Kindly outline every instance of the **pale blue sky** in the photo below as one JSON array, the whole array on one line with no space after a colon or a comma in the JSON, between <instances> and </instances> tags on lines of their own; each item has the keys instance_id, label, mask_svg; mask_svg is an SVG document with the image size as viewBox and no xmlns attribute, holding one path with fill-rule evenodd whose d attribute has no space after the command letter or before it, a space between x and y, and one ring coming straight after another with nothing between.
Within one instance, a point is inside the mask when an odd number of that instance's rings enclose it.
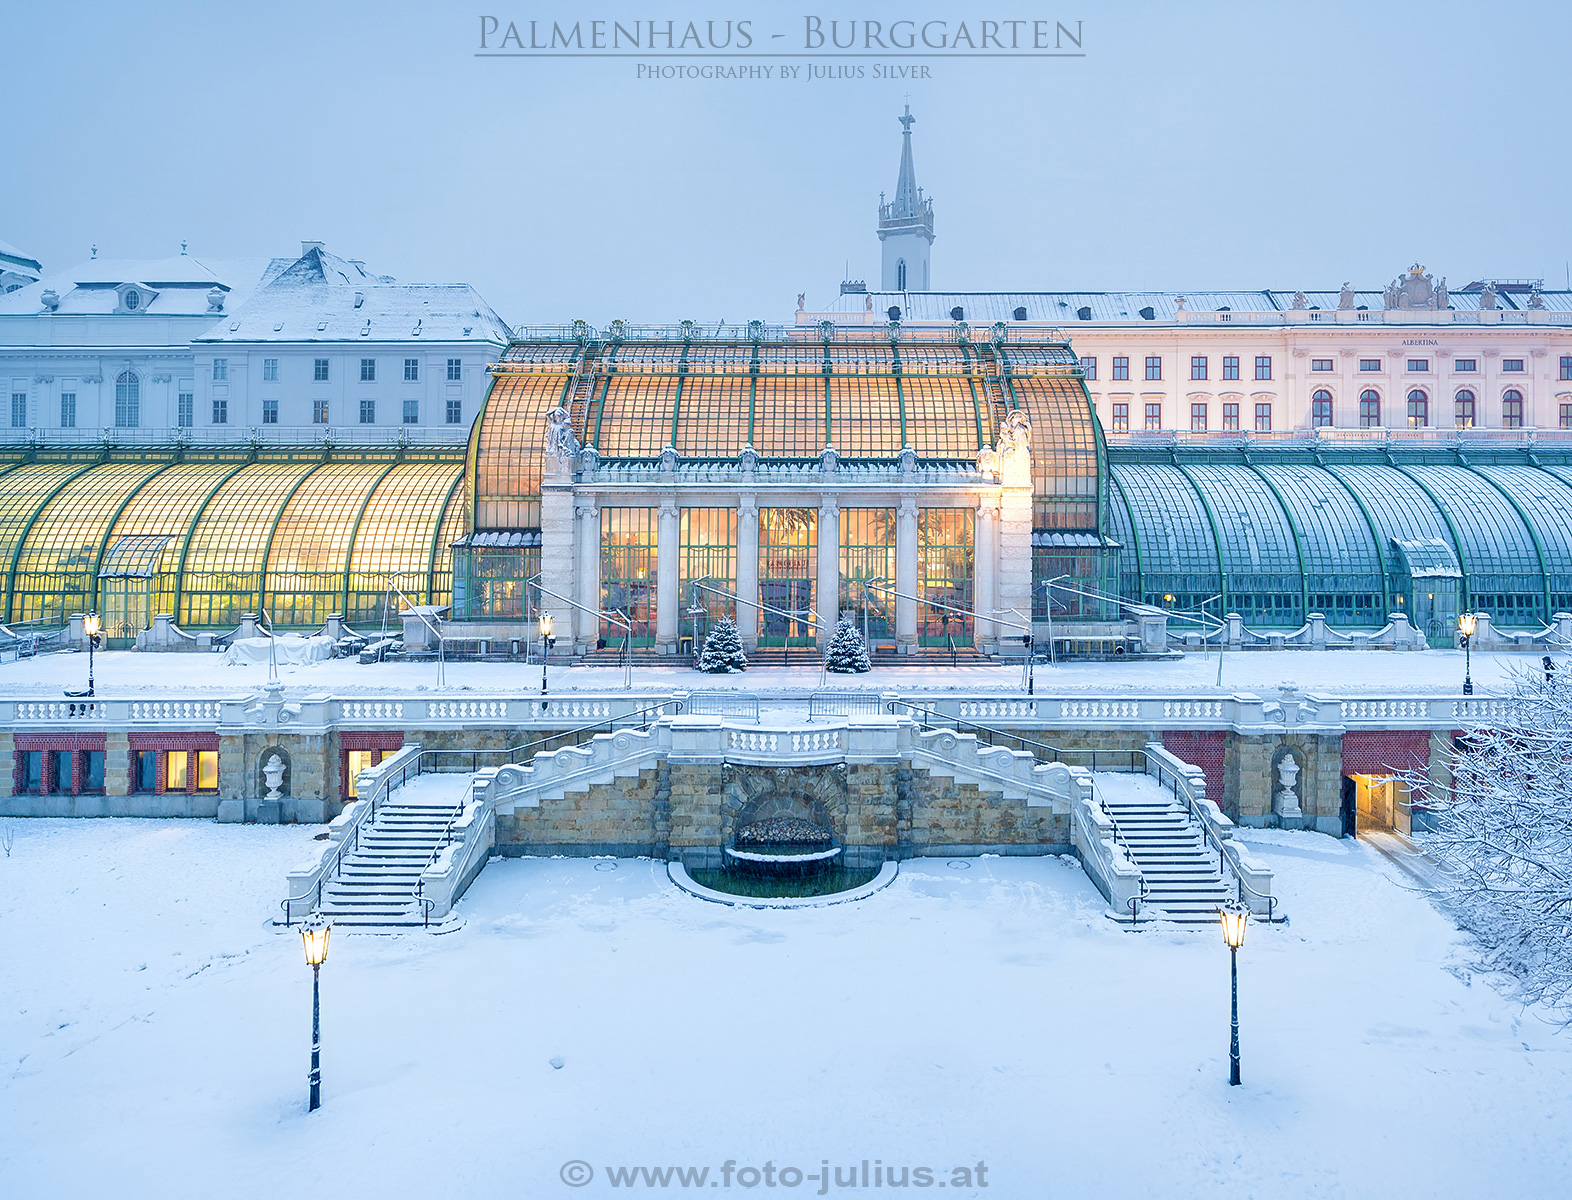
<instances>
[{"instance_id":1,"label":"pale blue sky","mask_svg":"<svg viewBox=\"0 0 1572 1200\"><path fill-rule=\"evenodd\" d=\"M848 260L853 277L877 278L876 202L896 181L901 97L912 92L918 180L935 199L934 286L961 289L1072 289L1380 286L1416 258L1457 286L1482 274L1566 281L1569 112L1564 59L1572 37L1572 6L1564 3L1063 3L1050 8L966 8L866 0L847 6L671 6L654 15L682 20L732 16L799 38L804 13L889 20L1036 17L1083 22L1085 59L929 62L929 81L639 82L636 61L477 59L480 12L516 20L650 17L648 0L508 7L480 3L22 4L0 3L6 79L0 106L0 237L61 268L88 254L147 258L177 252L181 238L209 257L294 253L304 237L405 280L473 282L509 322L787 319L800 290L812 305L831 299Z\"/></svg>"}]
</instances>

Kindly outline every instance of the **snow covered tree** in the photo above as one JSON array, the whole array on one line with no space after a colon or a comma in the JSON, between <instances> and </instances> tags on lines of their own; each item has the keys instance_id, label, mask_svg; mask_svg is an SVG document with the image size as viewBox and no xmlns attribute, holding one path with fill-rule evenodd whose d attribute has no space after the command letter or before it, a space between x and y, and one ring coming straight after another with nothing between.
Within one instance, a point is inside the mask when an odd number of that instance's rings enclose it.
<instances>
[{"instance_id":1,"label":"snow covered tree","mask_svg":"<svg viewBox=\"0 0 1572 1200\"><path fill-rule=\"evenodd\" d=\"M731 617L723 617L706 636L700 656L698 665L700 670L707 673L729 673L746 671L747 663L737 628Z\"/></svg>"},{"instance_id":2,"label":"snow covered tree","mask_svg":"<svg viewBox=\"0 0 1572 1200\"><path fill-rule=\"evenodd\" d=\"M1560 1008L1572 1021L1572 681L1568 672L1522 672L1498 715L1466 732L1453 758L1451 788L1417 778L1408 779L1429 813L1429 831L1416 836L1440 863L1439 900L1485 946L1485 967L1513 975L1521 999Z\"/></svg>"},{"instance_id":3,"label":"snow covered tree","mask_svg":"<svg viewBox=\"0 0 1572 1200\"><path fill-rule=\"evenodd\" d=\"M864 673L872 668L865 642L854 623L848 618L841 618L826 652L826 670L837 673Z\"/></svg>"}]
</instances>

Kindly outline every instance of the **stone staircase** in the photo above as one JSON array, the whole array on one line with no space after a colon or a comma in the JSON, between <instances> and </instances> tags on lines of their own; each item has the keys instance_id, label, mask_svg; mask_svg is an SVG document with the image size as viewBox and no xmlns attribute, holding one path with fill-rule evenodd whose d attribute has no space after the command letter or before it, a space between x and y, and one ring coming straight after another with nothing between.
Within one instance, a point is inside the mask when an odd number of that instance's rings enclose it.
<instances>
[{"instance_id":1,"label":"stone staircase","mask_svg":"<svg viewBox=\"0 0 1572 1200\"><path fill-rule=\"evenodd\" d=\"M1235 887L1223 877L1217 851L1206 845L1202 829L1180 801L1144 775L1097 776L1097 800L1116 825L1128 853L1146 880L1147 892L1141 915L1183 924L1203 925L1217 923L1220 905L1235 897Z\"/></svg>"},{"instance_id":2,"label":"stone staircase","mask_svg":"<svg viewBox=\"0 0 1572 1200\"><path fill-rule=\"evenodd\" d=\"M452 804L419 792L416 788L398 789L378 808L375 821L360 833L358 846L345 855L339 875L324 885L319 913L338 927L416 928L426 924L422 905L417 901L417 887L423 870L431 860L451 820L462 811L468 794L462 791Z\"/></svg>"}]
</instances>

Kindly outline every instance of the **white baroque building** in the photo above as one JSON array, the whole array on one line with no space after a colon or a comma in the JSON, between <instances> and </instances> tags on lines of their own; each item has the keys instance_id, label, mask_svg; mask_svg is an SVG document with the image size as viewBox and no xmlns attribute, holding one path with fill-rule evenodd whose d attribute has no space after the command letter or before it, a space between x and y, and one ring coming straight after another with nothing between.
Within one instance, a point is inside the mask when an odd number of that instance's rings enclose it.
<instances>
[{"instance_id":1,"label":"white baroque building","mask_svg":"<svg viewBox=\"0 0 1572 1200\"><path fill-rule=\"evenodd\" d=\"M880 204L877 228L882 258L881 289L871 292L859 281L844 282L834 301L814 311L799 300L796 324L954 326L1063 333L1080 359L1102 428L1110 437L1136 440L1195 435L1300 435L1322 429L1363 438L1393 433L1449 437L1458 429L1518 431L1572 429L1572 291L1544 289L1537 280L1478 279L1455 289L1417 263L1383 288L1239 291L940 291L930 282L929 249L934 239L932 204L916 186L907 109L895 201Z\"/></svg>"},{"instance_id":2,"label":"white baroque building","mask_svg":"<svg viewBox=\"0 0 1572 1200\"><path fill-rule=\"evenodd\" d=\"M508 342L508 327L469 285L400 284L306 241L298 257L217 261L184 254L152 261L92 259L62 273L37 276L0 296L0 376L9 400L3 440L48 443L157 440L175 436L192 443L233 441L462 442L485 393L487 366ZM3 257L0 264L19 279L26 267Z\"/></svg>"}]
</instances>

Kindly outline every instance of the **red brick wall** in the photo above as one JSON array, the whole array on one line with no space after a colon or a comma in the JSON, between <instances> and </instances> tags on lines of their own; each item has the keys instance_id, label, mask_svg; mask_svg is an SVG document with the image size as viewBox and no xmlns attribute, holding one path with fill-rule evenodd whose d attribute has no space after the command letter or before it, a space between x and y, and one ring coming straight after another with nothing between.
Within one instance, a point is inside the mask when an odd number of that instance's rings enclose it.
<instances>
[{"instance_id":1,"label":"red brick wall","mask_svg":"<svg viewBox=\"0 0 1572 1200\"><path fill-rule=\"evenodd\" d=\"M1163 736L1164 748L1184 761L1201 768L1204 774L1208 799L1219 807L1223 808L1224 778L1225 731L1164 731Z\"/></svg>"},{"instance_id":2,"label":"red brick wall","mask_svg":"<svg viewBox=\"0 0 1572 1200\"><path fill-rule=\"evenodd\" d=\"M1342 771L1344 775L1361 774L1388 775L1409 771L1426 771L1429 760L1429 731L1352 731L1345 733L1342 739Z\"/></svg>"},{"instance_id":3,"label":"red brick wall","mask_svg":"<svg viewBox=\"0 0 1572 1200\"><path fill-rule=\"evenodd\" d=\"M102 733L79 734L16 734L14 740L13 795L23 795L26 778L26 753L33 752L66 751L71 753L71 778L62 788L53 777L50 758L45 754L41 776L41 786L44 793L63 792L78 795L83 789L86 770L86 751L105 752L106 735Z\"/></svg>"}]
</instances>

